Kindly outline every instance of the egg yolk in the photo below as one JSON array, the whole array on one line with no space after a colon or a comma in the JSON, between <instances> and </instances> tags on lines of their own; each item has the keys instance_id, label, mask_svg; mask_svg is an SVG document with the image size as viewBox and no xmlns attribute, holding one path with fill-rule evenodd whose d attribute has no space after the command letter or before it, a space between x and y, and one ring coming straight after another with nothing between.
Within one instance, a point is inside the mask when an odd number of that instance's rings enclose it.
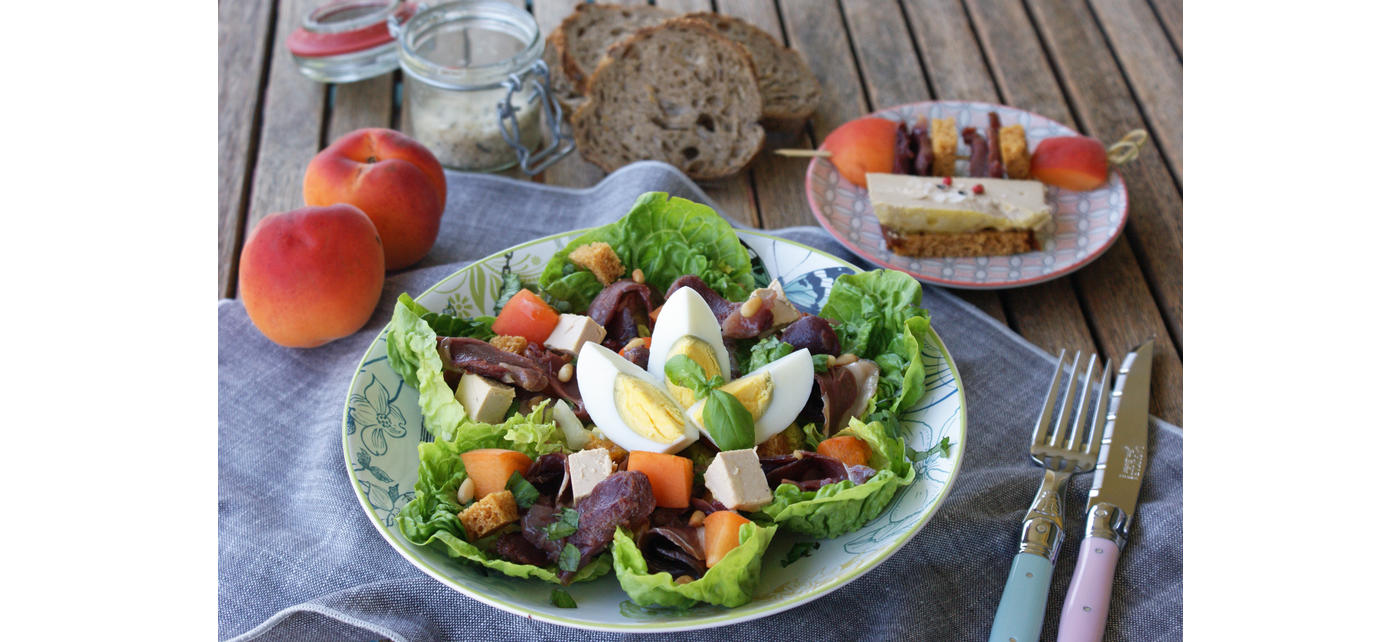
<instances>
[{"instance_id":1,"label":"egg yolk","mask_svg":"<svg viewBox=\"0 0 1400 642\"><path fill-rule=\"evenodd\" d=\"M765 413L772 399L772 394L774 386L771 374L767 371L750 375L731 382L719 388L735 397L751 415L755 421ZM697 423L702 423L704 403L700 403L692 412L691 419Z\"/></svg>"},{"instance_id":2,"label":"egg yolk","mask_svg":"<svg viewBox=\"0 0 1400 642\"><path fill-rule=\"evenodd\" d=\"M685 423L682 411L654 385L632 376L619 374L616 379L614 391L614 400L620 416L629 429L648 440L659 443L670 443L683 435Z\"/></svg>"},{"instance_id":3,"label":"egg yolk","mask_svg":"<svg viewBox=\"0 0 1400 642\"><path fill-rule=\"evenodd\" d=\"M693 336L687 335L677 339L667 356L668 360L677 355L685 355L697 363L703 371L707 379L720 374L720 369L714 349L707 343ZM689 388L672 383L667 377L667 391L684 407L688 407L695 402L694 392Z\"/></svg>"}]
</instances>

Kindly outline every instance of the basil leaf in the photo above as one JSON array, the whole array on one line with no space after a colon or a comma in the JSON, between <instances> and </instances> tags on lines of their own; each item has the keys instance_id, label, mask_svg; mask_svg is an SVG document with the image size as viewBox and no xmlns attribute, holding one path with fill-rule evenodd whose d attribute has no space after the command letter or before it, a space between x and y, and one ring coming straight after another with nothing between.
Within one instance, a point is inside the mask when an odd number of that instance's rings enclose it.
<instances>
[{"instance_id":1,"label":"basil leaf","mask_svg":"<svg viewBox=\"0 0 1400 642\"><path fill-rule=\"evenodd\" d=\"M804 557L810 556L813 551L820 548L820 542L808 542L800 541L794 543L784 558L780 563L784 568Z\"/></svg>"},{"instance_id":2,"label":"basil leaf","mask_svg":"<svg viewBox=\"0 0 1400 642\"><path fill-rule=\"evenodd\" d=\"M558 566L560 570L568 572L577 572L581 558L581 552L573 543L568 543L562 550L558 562Z\"/></svg>"},{"instance_id":3,"label":"basil leaf","mask_svg":"<svg viewBox=\"0 0 1400 642\"><path fill-rule=\"evenodd\" d=\"M519 508L523 509L527 509L535 503L539 496L538 490L531 484L517 471L514 471L508 480L506 488L511 492Z\"/></svg>"},{"instance_id":4,"label":"basil leaf","mask_svg":"<svg viewBox=\"0 0 1400 642\"><path fill-rule=\"evenodd\" d=\"M755 446L754 420L751 414L736 397L725 391L716 389L712 391L703 409L702 419L716 445L723 451L751 448Z\"/></svg>"},{"instance_id":5,"label":"basil leaf","mask_svg":"<svg viewBox=\"0 0 1400 642\"><path fill-rule=\"evenodd\" d=\"M551 593L551 603L555 606L561 608L577 608L577 604L568 592L562 589L556 588Z\"/></svg>"},{"instance_id":6,"label":"basil leaf","mask_svg":"<svg viewBox=\"0 0 1400 642\"><path fill-rule=\"evenodd\" d=\"M666 361L664 368L667 379L674 384L692 389L698 389L706 380L703 369L691 358L683 354L677 354Z\"/></svg>"},{"instance_id":7,"label":"basil leaf","mask_svg":"<svg viewBox=\"0 0 1400 642\"><path fill-rule=\"evenodd\" d=\"M559 513L557 519L544 528L548 540L558 540L573 534L577 531L579 515L577 511L571 508L566 507Z\"/></svg>"}]
</instances>

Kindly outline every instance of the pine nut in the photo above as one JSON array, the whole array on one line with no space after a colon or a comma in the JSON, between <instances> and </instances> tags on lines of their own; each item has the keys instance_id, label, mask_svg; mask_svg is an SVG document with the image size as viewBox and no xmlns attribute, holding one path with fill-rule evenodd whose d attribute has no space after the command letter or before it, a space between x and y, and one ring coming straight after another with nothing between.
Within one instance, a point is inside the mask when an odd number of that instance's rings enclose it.
<instances>
[{"instance_id":1,"label":"pine nut","mask_svg":"<svg viewBox=\"0 0 1400 642\"><path fill-rule=\"evenodd\" d=\"M683 575L675 579L675 584L687 584L695 580L687 575Z\"/></svg>"},{"instance_id":2,"label":"pine nut","mask_svg":"<svg viewBox=\"0 0 1400 642\"><path fill-rule=\"evenodd\" d=\"M572 379L574 371L574 365L571 363L567 363L561 367L557 376L560 382L566 383Z\"/></svg>"},{"instance_id":3,"label":"pine nut","mask_svg":"<svg viewBox=\"0 0 1400 642\"><path fill-rule=\"evenodd\" d=\"M762 305L762 298L757 296L752 296L747 300L746 300L740 309L741 316L745 318L749 318L756 314Z\"/></svg>"},{"instance_id":4,"label":"pine nut","mask_svg":"<svg viewBox=\"0 0 1400 642\"><path fill-rule=\"evenodd\" d=\"M703 523L704 517L703 512L696 510L690 517L687 524L692 527L698 527Z\"/></svg>"},{"instance_id":5,"label":"pine nut","mask_svg":"<svg viewBox=\"0 0 1400 642\"><path fill-rule=\"evenodd\" d=\"M643 272L638 268L632 271L631 275L633 281L640 284L644 284L645 280Z\"/></svg>"},{"instance_id":6,"label":"pine nut","mask_svg":"<svg viewBox=\"0 0 1400 642\"><path fill-rule=\"evenodd\" d=\"M645 346L646 343L644 338L640 337L636 337L631 340L624 346L623 351L624 353L636 348Z\"/></svg>"},{"instance_id":7,"label":"pine nut","mask_svg":"<svg viewBox=\"0 0 1400 642\"><path fill-rule=\"evenodd\" d=\"M466 477L458 489L457 498L460 504L466 505L474 499L474 493L475 489L473 480L469 477Z\"/></svg>"},{"instance_id":8,"label":"pine nut","mask_svg":"<svg viewBox=\"0 0 1400 642\"><path fill-rule=\"evenodd\" d=\"M838 367L847 365L853 363L858 360L858 357L852 353L845 353L833 359L829 365L832 367Z\"/></svg>"}]
</instances>

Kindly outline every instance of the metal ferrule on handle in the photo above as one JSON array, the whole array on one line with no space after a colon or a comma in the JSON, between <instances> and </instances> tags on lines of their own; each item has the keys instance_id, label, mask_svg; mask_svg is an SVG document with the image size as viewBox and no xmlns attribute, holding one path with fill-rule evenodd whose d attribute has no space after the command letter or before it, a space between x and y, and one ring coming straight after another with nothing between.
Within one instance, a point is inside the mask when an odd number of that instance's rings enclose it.
<instances>
[{"instance_id":1,"label":"metal ferrule on handle","mask_svg":"<svg viewBox=\"0 0 1400 642\"><path fill-rule=\"evenodd\" d=\"M1101 538L1113 541L1120 550L1125 546L1130 521L1126 512L1110 502L1098 502L1091 505L1088 510L1088 516L1085 533L1085 538Z\"/></svg>"},{"instance_id":2,"label":"metal ferrule on handle","mask_svg":"<svg viewBox=\"0 0 1400 642\"><path fill-rule=\"evenodd\" d=\"M1056 560L1061 546L1064 540L1063 515L1067 484L1072 473L1046 469L1034 502L1023 520L1022 533L1018 551L1024 553L1031 553L1045 558L1053 564Z\"/></svg>"},{"instance_id":3,"label":"metal ferrule on handle","mask_svg":"<svg viewBox=\"0 0 1400 642\"><path fill-rule=\"evenodd\" d=\"M1073 473L1046 469L1035 500L1023 521L1021 542L998 606L989 640L993 642L1033 642L1038 639L1042 628L1053 567L1064 539L1063 512L1067 483Z\"/></svg>"}]
</instances>

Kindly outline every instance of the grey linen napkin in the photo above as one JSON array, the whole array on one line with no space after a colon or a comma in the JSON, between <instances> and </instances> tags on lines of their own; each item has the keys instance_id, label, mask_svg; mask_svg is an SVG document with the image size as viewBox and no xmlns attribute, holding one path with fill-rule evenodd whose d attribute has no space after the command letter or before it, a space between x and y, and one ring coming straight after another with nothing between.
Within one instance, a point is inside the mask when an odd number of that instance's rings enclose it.
<instances>
[{"instance_id":1,"label":"grey linen napkin","mask_svg":"<svg viewBox=\"0 0 1400 642\"><path fill-rule=\"evenodd\" d=\"M219 637L247 640L390 640L609 639L622 636L574 630L509 614L459 594L408 564L376 532L356 501L342 460L341 419L348 381L366 347L389 320L394 298L402 291L417 295L470 261L511 245L565 230L607 223L625 213L639 193L655 189L709 204L700 188L668 165L652 162L629 165L588 190L571 190L489 176L450 173L447 212L437 244L419 268L389 276L376 315L359 333L316 349L294 350L273 345L251 324L241 301L219 301ZM950 293L926 286L923 303L960 369L969 406L966 456L949 498L931 521L906 547L864 576L812 603L744 624L666 636L670 639L986 639L1015 550L1021 520L1040 478L1027 456L1028 434L1054 367L1050 356ZM1106 639L1167 640L1182 636L1182 434L1179 428L1153 419L1149 462L1136 524L1118 565ZM1089 480L1081 475L1071 487L1067 538L1050 593L1045 629L1053 639L1083 529L1082 511ZM862 264L817 227L796 227L776 233Z\"/></svg>"}]
</instances>

